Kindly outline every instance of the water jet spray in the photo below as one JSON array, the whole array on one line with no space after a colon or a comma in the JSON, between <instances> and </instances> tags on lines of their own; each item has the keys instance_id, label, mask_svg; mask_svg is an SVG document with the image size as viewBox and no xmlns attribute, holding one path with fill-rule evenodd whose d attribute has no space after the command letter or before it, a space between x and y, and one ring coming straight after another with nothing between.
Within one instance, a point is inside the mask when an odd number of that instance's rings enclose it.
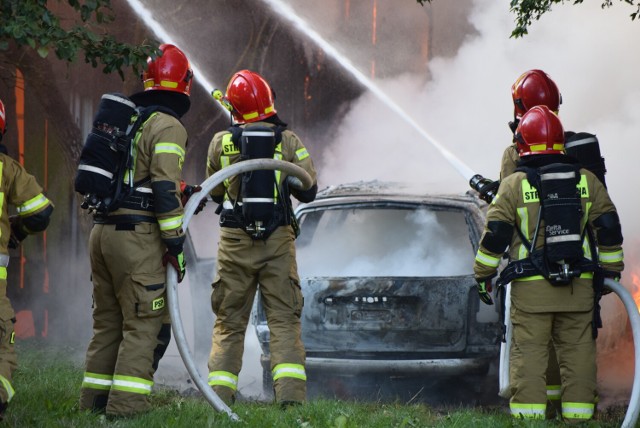
<instances>
[{"instance_id":1,"label":"water jet spray","mask_svg":"<svg viewBox=\"0 0 640 428\"><path fill-rule=\"evenodd\" d=\"M288 5L281 0L262 0L266 3L278 14L276 15L283 17L293 24L295 28L309 38L315 43L326 53L330 56L359 82L413 128L441 153L444 157L454 168L468 182L475 174L472 169L463 162L447 149L439 143L414 120L392 99L384 92L369 78L354 66L349 59L342 54L328 42L318 33L312 29L310 25L303 19Z\"/></svg>"},{"instance_id":2,"label":"water jet spray","mask_svg":"<svg viewBox=\"0 0 640 428\"><path fill-rule=\"evenodd\" d=\"M180 49L184 51L190 63L195 79L196 83L200 84L210 95L214 91L215 87L196 64L193 60L194 56L180 46L180 44L175 42L174 38L169 34L159 22L154 19L152 13L138 0L127 0L130 6L139 17L154 33L161 43L169 43L180 47Z\"/></svg>"}]
</instances>

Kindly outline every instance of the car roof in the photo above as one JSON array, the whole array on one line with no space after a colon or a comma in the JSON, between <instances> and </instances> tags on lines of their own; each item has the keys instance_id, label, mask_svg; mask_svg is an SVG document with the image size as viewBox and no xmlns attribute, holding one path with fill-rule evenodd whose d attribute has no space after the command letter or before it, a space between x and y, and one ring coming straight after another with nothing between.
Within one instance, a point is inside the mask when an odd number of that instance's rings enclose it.
<instances>
[{"instance_id":1,"label":"car roof","mask_svg":"<svg viewBox=\"0 0 640 428\"><path fill-rule=\"evenodd\" d=\"M474 205L481 210L485 204L478 197L476 193L469 191L465 193L434 193L426 191L418 184L402 182L375 181L364 181L330 186L318 191L315 201L305 204L301 204L300 208L326 205L356 203L379 202L385 201L390 202L463 206Z\"/></svg>"}]
</instances>

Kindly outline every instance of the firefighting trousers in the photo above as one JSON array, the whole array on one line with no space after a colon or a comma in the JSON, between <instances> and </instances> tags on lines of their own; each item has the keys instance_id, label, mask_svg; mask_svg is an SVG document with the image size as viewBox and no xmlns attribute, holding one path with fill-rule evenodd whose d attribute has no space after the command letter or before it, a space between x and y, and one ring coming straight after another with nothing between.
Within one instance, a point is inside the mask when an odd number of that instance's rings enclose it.
<instances>
[{"instance_id":1,"label":"firefighting trousers","mask_svg":"<svg viewBox=\"0 0 640 428\"><path fill-rule=\"evenodd\" d=\"M237 389L238 374L241 370L245 335L256 291L260 293L270 332L271 375L274 381L275 399L279 402L303 402L306 398L305 350L301 338L301 315L303 300L298 278L293 232L290 227L280 227L266 240L253 240L240 229L222 228L218 254L216 277L212 286L211 305L216 318L214 325L211 351L208 363L209 371L209 383L223 400L229 403L233 398Z\"/></svg>"},{"instance_id":2,"label":"firefighting trousers","mask_svg":"<svg viewBox=\"0 0 640 428\"><path fill-rule=\"evenodd\" d=\"M149 397L153 384L153 377L161 354L162 336L167 333L166 305L165 270L161 262L164 249L157 224L144 223L131 226L95 224L92 230L89 243L93 285L93 336L89 344L86 356L86 366L81 391L80 408L97 411L106 410L107 415L128 415L148 410L150 406Z\"/></svg>"},{"instance_id":3,"label":"firefighting trousers","mask_svg":"<svg viewBox=\"0 0 640 428\"><path fill-rule=\"evenodd\" d=\"M7 295L6 267L0 267L0 407L10 401L14 395L14 391L12 383L12 373L17 367L17 358L14 346L14 329L15 315L14 310Z\"/></svg>"},{"instance_id":4,"label":"firefighting trousers","mask_svg":"<svg viewBox=\"0 0 640 428\"><path fill-rule=\"evenodd\" d=\"M596 393L596 345L591 331L592 312L564 312L528 313L511 306L511 318L513 325L513 340L512 345L514 349L510 356L512 397L510 403L511 413L515 416L536 419L544 418L547 399L546 375L549 363L549 343L552 338L560 370L561 384L560 398L563 419L571 421L582 421L590 419L594 414Z\"/></svg>"}]
</instances>

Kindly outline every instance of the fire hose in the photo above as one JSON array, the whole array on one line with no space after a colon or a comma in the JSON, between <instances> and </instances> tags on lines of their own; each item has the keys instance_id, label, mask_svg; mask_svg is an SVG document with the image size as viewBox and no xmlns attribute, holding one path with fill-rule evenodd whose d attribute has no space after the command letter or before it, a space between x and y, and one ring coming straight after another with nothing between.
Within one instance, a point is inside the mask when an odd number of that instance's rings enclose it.
<instances>
[{"instance_id":1,"label":"fire hose","mask_svg":"<svg viewBox=\"0 0 640 428\"><path fill-rule=\"evenodd\" d=\"M216 411L226 413L233 421L240 421L239 417L226 405L201 376L189 349L180 314L177 286L177 271L169 264L172 267L167 269L167 299L172 322L172 329L180 355L190 376L200 391ZM306 171L298 166L286 161L270 159L254 159L236 163L221 170L212 175L201 184L202 190L194 195L199 197L191 197L185 207L183 226L184 231L188 229L189 222L200 202L204 198L217 186L230 177L246 172L257 170L278 170L298 178L302 183L304 189L310 188L313 184L312 179Z\"/></svg>"},{"instance_id":2,"label":"fire hose","mask_svg":"<svg viewBox=\"0 0 640 428\"><path fill-rule=\"evenodd\" d=\"M604 282L605 287L618 295L624 305L629 317L635 352L635 364L632 390L628 408L623 422L621 428L634 428L640 412L640 314L637 306L632 296L622 285L615 281L607 278ZM509 358L512 335L512 326L510 320L510 296L509 287L506 290L505 319L506 329L505 342L501 344L500 357L499 380L499 395L504 398L510 398L509 371Z\"/></svg>"}]
</instances>

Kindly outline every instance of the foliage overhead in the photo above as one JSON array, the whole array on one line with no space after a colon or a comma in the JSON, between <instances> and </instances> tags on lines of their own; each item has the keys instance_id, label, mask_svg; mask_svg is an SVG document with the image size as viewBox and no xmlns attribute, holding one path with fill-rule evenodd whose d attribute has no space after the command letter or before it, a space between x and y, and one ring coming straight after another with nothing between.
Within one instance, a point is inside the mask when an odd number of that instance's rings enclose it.
<instances>
[{"instance_id":1,"label":"foliage overhead","mask_svg":"<svg viewBox=\"0 0 640 428\"><path fill-rule=\"evenodd\" d=\"M563 4L566 2L573 3L574 5L583 3L583 0L510 0L510 11L514 13L516 17L515 19L516 25L511 34L511 37L517 38L528 34L528 27L535 21L539 20L542 15L551 11L552 5L557 4ZM630 14L631 20L640 19L640 0L618 0L634 7L635 11ZM601 6L603 9L613 5L613 0L602 0ZM415 0L420 4L431 3L433 0Z\"/></svg>"},{"instance_id":2,"label":"foliage overhead","mask_svg":"<svg viewBox=\"0 0 640 428\"><path fill-rule=\"evenodd\" d=\"M55 9L64 9L64 7L49 6L46 0L0 0L0 52L9 50L12 40L17 46L33 48L43 58L47 57L52 50L60 60L71 62L75 61L79 52L83 52L85 62L96 68L101 63L103 73L117 72L124 80L123 68L130 67L137 74L146 67L146 61L149 56L156 56L160 53L157 41L149 41L139 45L133 45L119 42L101 27L115 20L110 0L65 0L71 8L69 15L75 15L68 26L61 24L67 20L61 14L51 11Z\"/></svg>"}]
</instances>

